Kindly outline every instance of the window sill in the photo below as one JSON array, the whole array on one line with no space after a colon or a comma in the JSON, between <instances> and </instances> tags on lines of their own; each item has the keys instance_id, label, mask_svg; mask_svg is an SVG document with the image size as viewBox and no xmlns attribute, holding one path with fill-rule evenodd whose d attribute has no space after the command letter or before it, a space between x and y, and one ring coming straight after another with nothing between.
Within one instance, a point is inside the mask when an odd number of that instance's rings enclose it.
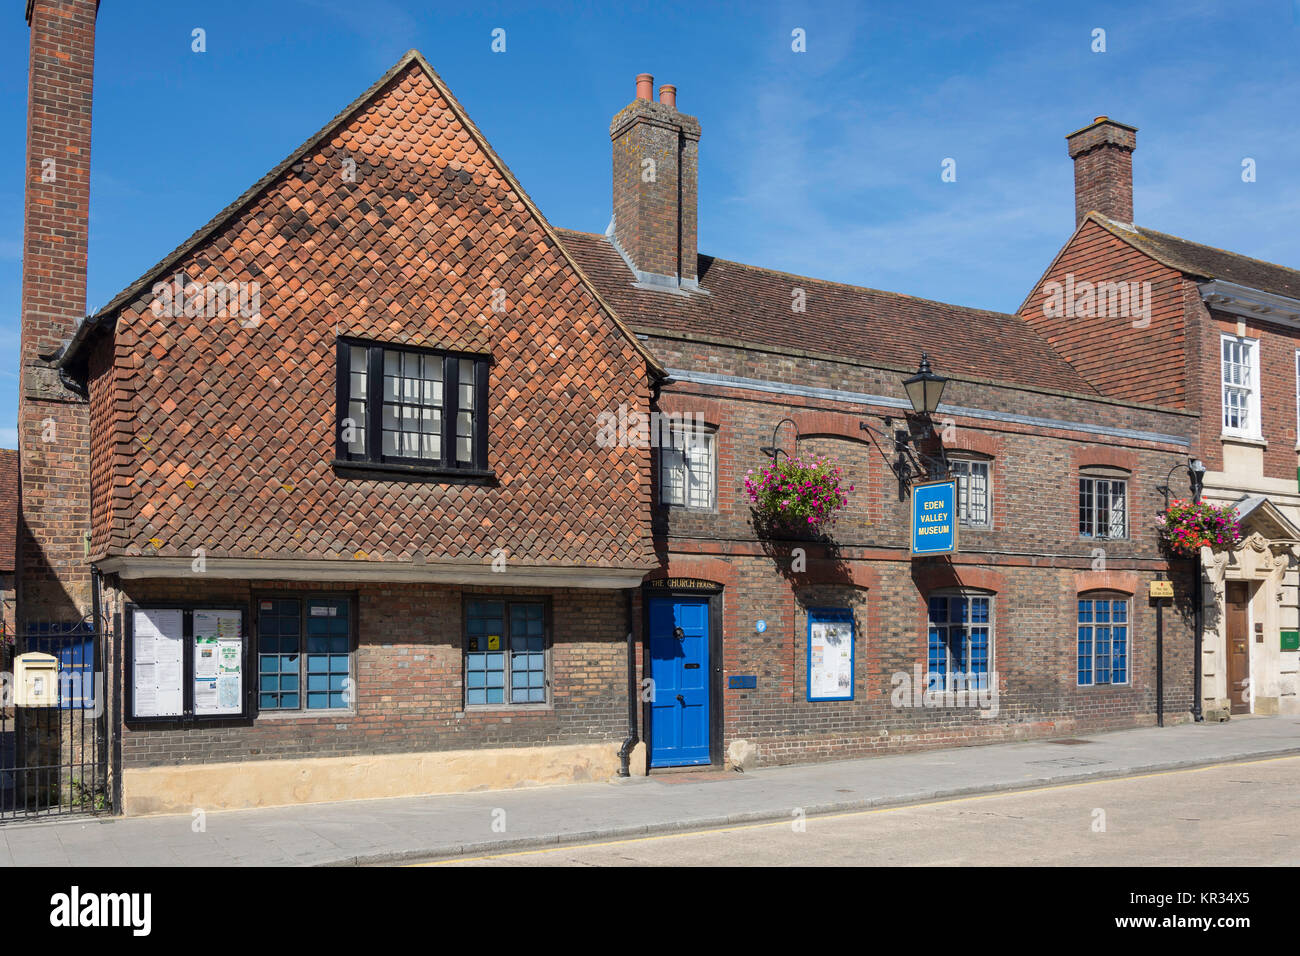
<instances>
[{"instance_id":1,"label":"window sill","mask_svg":"<svg viewBox=\"0 0 1300 956\"><path fill-rule=\"evenodd\" d=\"M494 471L463 468L446 468L387 463L380 463L334 459L330 466L340 475L346 477L384 479L399 477L408 480L447 483L496 484L496 477Z\"/></svg>"},{"instance_id":2,"label":"window sill","mask_svg":"<svg viewBox=\"0 0 1300 956\"><path fill-rule=\"evenodd\" d=\"M531 713L550 712L554 711L554 704L531 704L507 705L492 704L480 705L465 705L460 713L461 716L493 714L506 715L521 713Z\"/></svg>"},{"instance_id":3,"label":"window sill","mask_svg":"<svg viewBox=\"0 0 1300 956\"><path fill-rule=\"evenodd\" d=\"M334 720L344 718L350 719L357 717L357 711L353 709L321 709L317 710L258 710L254 719L260 721L264 720L281 721L327 719Z\"/></svg>"},{"instance_id":4,"label":"window sill","mask_svg":"<svg viewBox=\"0 0 1300 956\"><path fill-rule=\"evenodd\" d=\"M1221 433L1221 441L1226 442L1249 445L1267 448L1268 444L1267 440L1260 436L1256 436L1237 434L1226 432Z\"/></svg>"}]
</instances>

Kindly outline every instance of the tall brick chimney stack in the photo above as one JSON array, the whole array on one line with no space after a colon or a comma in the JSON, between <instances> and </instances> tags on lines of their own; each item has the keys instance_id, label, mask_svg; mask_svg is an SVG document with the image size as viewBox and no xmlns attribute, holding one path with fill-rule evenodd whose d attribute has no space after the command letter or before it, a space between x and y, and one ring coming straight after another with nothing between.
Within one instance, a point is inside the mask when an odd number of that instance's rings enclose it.
<instances>
[{"instance_id":1,"label":"tall brick chimney stack","mask_svg":"<svg viewBox=\"0 0 1300 956\"><path fill-rule=\"evenodd\" d=\"M609 234L644 285L675 289L697 289L697 239L698 146L701 132L697 118L677 112L675 86L661 86L659 103L652 101L653 78L649 73L637 76L637 97L613 118L610 129L613 151L613 218Z\"/></svg>"},{"instance_id":2,"label":"tall brick chimney stack","mask_svg":"<svg viewBox=\"0 0 1300 956\"><path fill-rule=\"evenodd\" d=\"M1132 153L1136 146L1136 128L1099 116L1091 124L1066 136L1070 158L1074 159L1075 182L1076 228L1090 211L1096 211L1111 219L1128 224L1134 221L1132 186Z\"/></svg>"},{"instance_id":3,"label":"tall brick chimney stack","mask_svg":"<svg viewBox=\"0 0 1300 956\"><path fill-rule=\"evenodd\" d=\"M19 419L20 497L17 613L19 629L28 621L76 622L91 611L90 574L84 560L83 535L90 529L88 408L82 397L66 388L46 357L55 354L72 334L86 310L89 173L94 42L98 0L27 0L26 17L30 30L29 84L21 321Z\"/></svg>"}]
</instances>

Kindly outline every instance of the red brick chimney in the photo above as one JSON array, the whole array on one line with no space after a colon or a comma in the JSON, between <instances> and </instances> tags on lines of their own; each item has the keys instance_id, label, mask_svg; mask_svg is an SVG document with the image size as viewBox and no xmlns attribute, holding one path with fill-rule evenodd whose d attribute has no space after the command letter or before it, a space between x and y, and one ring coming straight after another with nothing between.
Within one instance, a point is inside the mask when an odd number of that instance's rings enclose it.
<instances>
[{"instance_id":1,"label":"red brick chimney","mask_svg":"<svg viewBox=\"0 0 1300 956\"><path fill-rule=\"evenodd\" d=\"M662 85L659 102L652 101L653 78L649 73L637 76L637 98L614 117L610 129L613 151L613 218L609 235L644 285L660 288L697 289L697 210L699 121L676 110L676 86Z\"/></svg>"},{"instance_id":2,"label":"red brick chimney","mask_svg":"<svg viewBox=\"0 0 1300 956\"><path fill-rule=\"evenodd\" d=\"M27 0L26 17L30 30L29 88L22 288L19 411L20 497L17 615L20 629L27 621L78 621L90 611L90 576L85 561L83 537L90 527L88 409L83 397L68 389L44 356L53 356L70 337L86 309L89 173L94 42L98 0Z\"/></svg>"},{"instance_id":3,"label":"red brick chimney","mask_svg":"<svg viewBox=\"0 0 1300 956\"><path fill-rule=\"evenodd\" d=\"M1134 222L1132 188L1132 153L1136 146L1136 128L1099 116L1091 124L1067 136L1068 151L1075 165L1076 228L1090 211L1096 211L1111 219L1128 224Z\"/></svg>"}]
</instances>

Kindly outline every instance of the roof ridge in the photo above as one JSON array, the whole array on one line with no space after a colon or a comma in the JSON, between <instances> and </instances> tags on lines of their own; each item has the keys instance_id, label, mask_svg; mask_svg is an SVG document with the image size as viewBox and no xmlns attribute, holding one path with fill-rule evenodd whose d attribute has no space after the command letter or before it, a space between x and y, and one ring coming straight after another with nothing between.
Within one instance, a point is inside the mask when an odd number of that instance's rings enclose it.
<instances>
[{"instance_id":1,"label":"roof ridge","mask_svg":"<svg viewBox=\"0 0 1300 956\"><path fill-rule=\"evenodd\" d=\"M781 277L834 286L851 290L907 299L914 302L941 306L949 308L1024 321L1020 316L1013 312L1004 312L965 305L867 286L799 274L724 258L701 252L697 255L714 263L725 263L744 269ZM608 240L604 234L572 229L564 229L557 227L557 231L602 240Z\"/></svg>"},{"instance_id":2,"label":"roof ridge","mask_svg":"<svg viewBox=\"0 0 1300 956\"><path fill-rule=\"evenodd\" d=\"M1201 247L1221 254L1247 260L1267 267L1281 269L1300 274L1300 267L1290 266L1262 259L1182 237L1141 226L1134 226L1142 234L1150 234L1164 238Z\"/></svg>"},{"instance_id":3,"label":"roof ridge","mask_svg":"<svg viewBox=\"0 0 1300 956\"><path fill-rule=\"evenodd\" d=\"M1300 276L1300 268L1257 258L1205 243L1138 225L1121 223L1094 211L1087 215L1112 234L1160 262L1185 273L1214 279L1205 269L1192 266L1165 250L1152 250L1140 245L1134 245L1134 241L1149 238L1153 240L1169 240L1272 269L1278 269Z\"/></svg>"}]
</instances>

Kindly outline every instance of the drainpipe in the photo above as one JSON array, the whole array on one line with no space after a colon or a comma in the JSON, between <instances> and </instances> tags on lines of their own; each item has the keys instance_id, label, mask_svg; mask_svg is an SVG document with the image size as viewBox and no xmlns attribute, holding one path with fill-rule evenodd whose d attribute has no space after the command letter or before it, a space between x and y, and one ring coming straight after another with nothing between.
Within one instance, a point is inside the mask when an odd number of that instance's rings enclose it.
<instances>
[{"instance_id":1,"label":"drainpipe","mask_svg":"<svg viewBox=\"0 0 1300 956\"><path fill-rule=\"evenodd\" d=\"M1193 717L1195 722L1203 722L1202 704L1203 624L1204 597L1202 583L1200 549L1191 561L1193 569L1194 659L1193 671L1194 685ZM1194 504L1200 504L1202 497L1205 466L1193 458L1190 470Z\"/></svg>"},{"instance_id":2,"label":"drainpipe","mask_svg":"<svg viewBox=\"0 0 1300 956\"><path fill-rule=\"evenodd\" d=\"M636 657L633 627L633 589L625 589L625 602L628 684L628 734L619 751L620 766L619 777L630 777L630 753L638 742L637 727L637 702Z\"/></svg>"}]
</instances>

